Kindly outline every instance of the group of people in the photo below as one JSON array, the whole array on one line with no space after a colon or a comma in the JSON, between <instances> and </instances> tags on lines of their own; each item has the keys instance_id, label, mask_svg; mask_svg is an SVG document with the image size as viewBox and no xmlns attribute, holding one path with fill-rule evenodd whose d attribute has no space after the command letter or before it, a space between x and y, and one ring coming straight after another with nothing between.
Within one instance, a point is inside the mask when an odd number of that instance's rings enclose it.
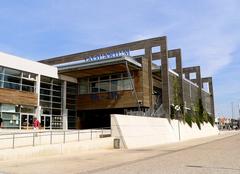
<instances>
[{"instance_id":1,"label":"group of people","mask_svg":"<svg viewBox=\"0 0 240 174\"><path fill-rule=\"evenodd\" d=\"M35 117L34 116L33 125L33 129L36 130L40 128L40 124L39 120ZM0 129L2 126L3 120L0 116Z\"/></svg>"}]
</instances>

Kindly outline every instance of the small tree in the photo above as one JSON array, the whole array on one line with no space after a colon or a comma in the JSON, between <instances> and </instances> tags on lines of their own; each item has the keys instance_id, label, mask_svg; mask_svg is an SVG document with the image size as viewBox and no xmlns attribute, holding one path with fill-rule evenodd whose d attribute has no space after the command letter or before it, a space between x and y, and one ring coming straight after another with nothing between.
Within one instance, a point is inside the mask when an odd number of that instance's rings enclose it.
<instances>
[{"instance_id":1,"label":"small tree","mask_svg":"<svg viewBox=\"0 0 240 174\"><path fill-rule=\"evenodd\" d=\"M171 117L172 119L175 118L179 119L179 117L180 119L179 114L182 115L183 115L183 108L180 101L180 89L178 81L178 78L176 77L174 77L173 82L173 104L171 106Z\"/></svg>"}]
</instances>

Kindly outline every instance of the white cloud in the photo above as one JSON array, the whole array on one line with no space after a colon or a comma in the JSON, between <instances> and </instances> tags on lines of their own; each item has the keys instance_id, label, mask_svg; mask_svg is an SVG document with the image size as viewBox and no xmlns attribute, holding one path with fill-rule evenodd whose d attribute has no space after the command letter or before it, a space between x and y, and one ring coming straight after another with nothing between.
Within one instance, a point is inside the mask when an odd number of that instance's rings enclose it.
<instances>
[{"instance_id":1,"label":"white cloud","mask_svg":"<svg viewBox=\"0 0 240 174\"><path fill-rule=\"evenodd\" d=\"M169 49L178 48L182 48L184 64L188 66L193 65L201 65L203 75L213 75L230 63L233 59L232 54L240 41L240 37L235 32L231 31L231 27L240 27L236 22L239 15L237 15L238 10L237 8L237 0L223 1L216 0L214 1L203 1L203 8L197 9L199 7L186 7L186 9L182 8L182 3L180 6L172 4L167 4L161 9L170 9L172 11L164 10L167 19L170 21L164 25L160 24L151 29L147 28L145 33L134 36L134 39L142 39L162 35L167 35L168 36Z\"/></svg>"}]
</instances>

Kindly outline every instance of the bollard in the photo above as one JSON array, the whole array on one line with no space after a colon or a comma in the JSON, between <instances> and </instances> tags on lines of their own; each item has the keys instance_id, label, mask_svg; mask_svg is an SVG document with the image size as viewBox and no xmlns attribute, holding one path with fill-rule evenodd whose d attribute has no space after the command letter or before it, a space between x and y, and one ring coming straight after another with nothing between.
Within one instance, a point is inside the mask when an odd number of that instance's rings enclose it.
<instances>
[{"instance_id":1,"label":"bollard","mask_svg":"<svg viewBox=\"0 0 240 174\"><path fill-rule=\"evenodd\" d=\"M35 133L33 131L33 146L35 146Z\"/></svg>"},{"instance_id":2,"label":"bollard","mask_svg":"<svg viewBox=\"0 0 240 174\"><path fill-rule=\"evenodd\" d=\"M105 138L103 136L103 127L102 129L102 134L101 138Z\"/></svg>"},{"instance_id":3,"label":"bollard","mask_svg":"<svg viewBox=\"0 0 240 174\"><path fill-rule=\"evenodd\" d=\"M13 132L13 138L12 147L14 150L15 146L15 134Z\"/></svg>"},{"instance_id":4,"label":"bollard","mask_svg":"<svg viewBox=\"0 0 240 174\"><path fill-rule=\"evenodd\" d=\"M114 141L114 149L120 149L120 139L119 138L115 138Z\"/></svg>"},{"instance_id":5,"label":"bollard","mask_svg":"<svg viewBox=\"0 0 240 174\"><path fill-rule=\"evenodd\" d=\"M50 144L52 144L52 131L50 131Z\"/></svg>"},{"instance_id":6,"label":"bollard","mask_svg":"<svg viewBox=\"0 0 240 174\"><path fill-rule=\"evenodd\" d=\"M92 128L91 130L91 141L92 139Z\"/></svg>"},{"instance_id":7,"label":"bollard","mask_svg":"<svg viewBox=\"0 0 240 174\"><path fill-rule=\"evenodd\" d=\"M63 142L65 145L65 131L62 133L64 133Z\"/></svg>"}]
</instances>

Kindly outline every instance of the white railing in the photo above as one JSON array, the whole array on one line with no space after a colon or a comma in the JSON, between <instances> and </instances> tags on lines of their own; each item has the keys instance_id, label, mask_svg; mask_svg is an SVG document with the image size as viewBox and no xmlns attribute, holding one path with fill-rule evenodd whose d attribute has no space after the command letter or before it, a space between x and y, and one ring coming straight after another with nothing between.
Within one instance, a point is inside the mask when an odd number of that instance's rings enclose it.
<instances>
[{"instance_id":1,"label":"white railing","mask_svg":"<svg viewBox=\"0 0 240 174\"><path fill-rule=\"evenodd\" d=\"M0 133L0 150L13 148L12 149L21 147L32 146L46 145L53 144L63 144L71 142L76 142L88 140L92 140L111 136L111 129L108 127L103 127L103 128L76 130L64 130L34 131L29 131L21 132L23 131L16 132Z\"/></svg>"}]
</instances>

